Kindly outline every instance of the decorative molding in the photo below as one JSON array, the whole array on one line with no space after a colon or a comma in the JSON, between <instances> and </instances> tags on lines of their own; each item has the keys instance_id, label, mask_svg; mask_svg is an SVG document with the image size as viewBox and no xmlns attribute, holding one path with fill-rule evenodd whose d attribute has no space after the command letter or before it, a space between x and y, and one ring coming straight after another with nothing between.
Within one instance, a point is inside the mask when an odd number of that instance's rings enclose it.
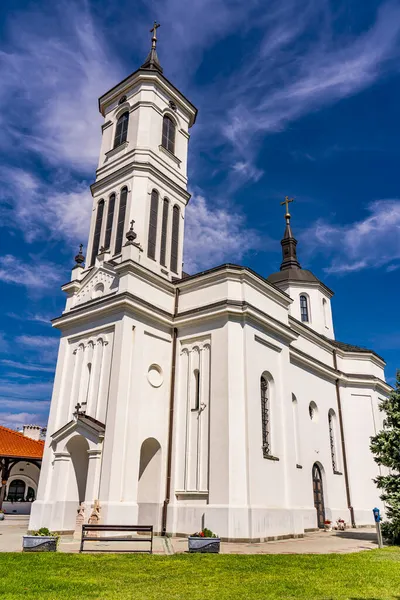
<instances>
[{"instance_id":1,"label":"decorative molding","mask_svg":"<svg viewBox=\"0 0 400 600\"><path fill-rule=\"evenodd\" d=\"M105 155L106 159L108 159L118 154L127 148L129 144L129 142L127 139L126 141L119 145L106 152Z\"/></svg>"},{"instance_id":2,"label":"decorative molding","mask_svg":"<svg viewBox=\"0 0 400 600\"><path fill-rule=\"evenodd\" d=\"M264 457L262 458L273 461L277 461L281 460L279 458L272 455L267 454L262 456Z\"/></svg>"},{"instance_id":3,"label":"decorative molding","mask_svg":"<svg viewBox=\"0 0 400 600\"><path fill-rule=\"evenodd\" d=\"M275 351L280 353L282 350L282 348L262 338L256 334L254 336L255 341Z\"/></svg>"},{"instance_id":4,"label":"decorative molding","mask_svg":"<svg viewBox=\"0 0 400 600\"><path fill-rule=\"evenodd\" d=\"M159 148L159 150L165 154L172 160L180 167L182 161L176 157L176 155L171 152L163 146L160 143Z\"/></svg>"}]
</instances>

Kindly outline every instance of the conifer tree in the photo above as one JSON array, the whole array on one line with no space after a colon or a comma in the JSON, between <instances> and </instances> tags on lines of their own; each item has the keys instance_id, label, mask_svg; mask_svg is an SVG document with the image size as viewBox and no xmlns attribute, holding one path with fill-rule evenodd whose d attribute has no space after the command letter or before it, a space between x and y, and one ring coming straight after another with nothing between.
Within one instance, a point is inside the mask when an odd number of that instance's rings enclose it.
<instances>
[{"instance_id":1,"label":"conifer tree","mask_svg":"<svg viewBox=\"0 0 400 600\"><path fill-rule=\"evenodd\" d=\"M370 448L378 465L386 467L390 470L388 474L380 475L374 480L378 487L383 492L379 498L386 503L386 515L388 520L382 523L382 532L384 537L390 542L394 544L400 544L400 371L398 369L396 379L396 386L387 399L382 401L379 408L385 413L385 418L383 423L384 427L377 435L371 438L371 443Z\"/></svg>"}]
</instances>

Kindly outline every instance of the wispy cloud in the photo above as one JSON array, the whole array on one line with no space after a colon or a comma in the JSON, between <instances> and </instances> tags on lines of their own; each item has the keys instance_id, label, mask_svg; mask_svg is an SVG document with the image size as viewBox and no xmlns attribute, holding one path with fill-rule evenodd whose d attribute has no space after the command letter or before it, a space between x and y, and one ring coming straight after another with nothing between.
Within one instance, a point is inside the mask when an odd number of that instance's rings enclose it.
<instances>
[{"instance_id":1,"label":"wispy cloud","mask_svg":"<svg viewBox=\"0 0 400 600\"><path fill-rule=\"evenodd\" d=\"M28 312L27 313L19 314L12 312L8 312L6 316L13 319L20 321L25 321L23 322L29 321L39 323L45 325L50 326L50 322L52 318L52 316L46 314L36 313L33 314Z\"/></svg>"},{"instance_id":2,"label":"wispy cloud","mask_svg":"<svg viewBox=\"0 0 400 600\"><path fill-rule=\"evenodd\" d=\"M9 140L13 138L16 153L22 148L32 150L53 165L63 165L68 164L81 171L92 170L97 161L100 139L101 118L96 112L96 101L99 96L123 78L123 73L108 47L99 22L95 23L86 2L62 2L52 3L52 11L14 13L9 20L9 26L0 57L0 76L2 83L0 94L0 104L4 118L0 135L0 141L10 150ZM9 98L14 98L11 106Z\"/></svg>"},{"instance_id":3,"label":"wispy cloud","mask_svg":"<svg viewBox=\"0 0 400 600\"><path fill-rule=\"evenodd\" d=\"M33 372L33 373L37 372L54 373L54 367L37 364L26 362L22 362L6 359L2 359L4 360L0 360L0 364L7 367L25 371Z\"/></svg>"},{"instance_id":4,"label":"wispy cloud","mask_svg":"<svg viewBox=\"0 0 400 600\"><path fill-rule=\"evenodd\" d=\"M0 412L0 424L9 428L13 429L17 429L21 428L24 424L35 424L44 426L46 424L47 420L46 416L37 413L27 412L14 413L6 412Z\"/></svg>"},{"instance_id":5,"label":"wispy cloud","mask_svg":"<svg viewBox=\"0 0 400 600\"><path fill-rule=\"evenodd\" d=\"M91 196L87 181L81 181L63 177L52 183L42 180L29 171L15 167L3 167L0 173L1 188L0 193L0 199L7 208L3 208L3 225L17 228L21 230L27 242L46 239L76 243L87 238L92 206Z\"/></svg>"},{"instance_id":6,"label":"wispy cloud","mask_svg":"<svg viewBox=\"0 0 400 600\"><path fill-rule=\"evenodd\" d=\"M201 193L197 193L192 196L186 212L185 223L185 241L184 270L188 272L194 272L211 267L224 262L233 262L241 260L247 253L260 247L260 240L258 234L247 227L245 217L232 209L211 207L209 203ZM267 240L263 239L263 244L267 243Z\"/></svg>"},{"instance_id":7,"label":"wispy cloud","mask_svg":"<svg viewBox=\"0 0 400 600\"><path fill-rule=\"evenodd\" d=\"M54 264L45 261L28 263L24 262L16 256L10 255L0 256L0 281L14 284L24 286L29 289L39 291L47 288L51 288L60 283L60 267Z\"/></svg>"},{"instance_id":8,"label":"wispy cloud","mask_svg":"<svg viewBox=\"0 0 400 600\"><path fill-rule=\"evenodd\" d=\"M227 119L223 127L223 133L235 148L235 154L248 162L256 159L257 149L256 141L264 135L281 131L291 122L314 110L355 94L373 84L392 70L398 70L398 61L400 46L400 6L392 1L383 4L377 14L376 21L367 31L357 36L341 35L333 36L331 26L333 18L330 14L328 1L306 0L302 2L289 0L283 4L272 2L268 12L262 22L264 33L261 44L256 49L252 49L253 54L225 88L226 92L220 99L229 107ZM312 24L319 34L311 36L304 35Z\"/></svg>"},{"instance_id":9,"label":"wispy cloud","mask_svg":"<svg viewBox=\"0 0 400 600\"><path fill-rule=\"evenodd\" d=\"M42 349L57 348L59 343L59 337L42 336L28 335L23 335L16 338L16 342L30 348L38 349Z\"/></svg>"},{"instance_id":10,"label":"wispy cloud","mask_svg":"<svg viewBox=\"0 0 400 600\"><path fill-rule=\"evenodd\" d=\"M350 273L368 268L385 268L390 271L398 268L400 259L400 200L394 199L387 199L373 202L367 208L369 215L362 220L349 224L342 225L329 223L323 220L319 220L301 235L302 243L311 254L320 251L332 256L332 263L324 269L327 273L338 274Z\"/></svg>"}]
</instances>

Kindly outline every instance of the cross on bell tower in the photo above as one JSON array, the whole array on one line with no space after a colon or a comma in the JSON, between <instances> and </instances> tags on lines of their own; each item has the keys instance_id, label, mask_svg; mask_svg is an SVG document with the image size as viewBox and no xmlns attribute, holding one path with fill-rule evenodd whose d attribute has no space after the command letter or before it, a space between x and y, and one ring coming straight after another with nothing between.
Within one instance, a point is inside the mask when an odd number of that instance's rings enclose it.
<instances>
[{"instance_id":1,"label":"cross on bell tower","mask_svg":"<svg viewBox=\"0 0 400 600\"><path fill-rule=\"evenodd\" d=\"M287 269L302 269L297 258L296 245L297 247L297 241L294 237L292 232L290 222L291 216L289 212L289 203L293 202L295 198L290 198L286 196L284 201L280 203L282 207L284 204L286 209L285 215L286 225L284 235L281 241L283 259L280 268L281 271Z\"/></svg>"}]
</instances>

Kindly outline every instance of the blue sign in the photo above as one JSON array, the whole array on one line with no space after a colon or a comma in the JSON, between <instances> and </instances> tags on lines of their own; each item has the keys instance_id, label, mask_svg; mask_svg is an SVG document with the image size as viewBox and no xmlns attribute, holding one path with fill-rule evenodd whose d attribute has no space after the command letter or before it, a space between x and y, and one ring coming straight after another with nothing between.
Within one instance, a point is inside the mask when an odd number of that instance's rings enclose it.
<instances>
[{"instance_id":1,"label":"blue sign","mask_svg":"<svg viewBox=\"0 0 400 600\"><path fill-rule=\"evenodd\" d=\"M378 523L381 521L380 511L378 507L377 509L376 506L373 510L374 518L375 522Z\"/></svg>"}]
</instances>

